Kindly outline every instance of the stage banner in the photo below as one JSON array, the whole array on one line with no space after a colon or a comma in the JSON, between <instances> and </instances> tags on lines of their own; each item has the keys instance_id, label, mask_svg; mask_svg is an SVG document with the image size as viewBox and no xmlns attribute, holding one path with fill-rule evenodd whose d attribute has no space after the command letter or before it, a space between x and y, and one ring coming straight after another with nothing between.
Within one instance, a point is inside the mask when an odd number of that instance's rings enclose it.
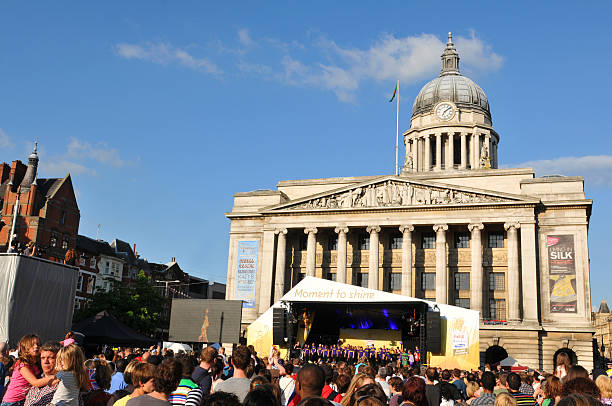
<instances>
[{"instance_id":1,"label":"stage banner","mask_svg":"<svg viewBox=\"0 0 612 406\"><path fill-rule=\"evenodd\" d=\"M459 355L463 355L468 354L469 344L469 337L466 331L458 330L451 330L451 346L454 356Z\"/></svg>"},{"instance_id":2,"label":"stage banner","mask_svg":"<svg viewBox=\"0 0 612 406\"><path fill-rule=\"evenodd\" d=\"M235 290L235 300L243 300L243 308L255 308L255 302L256 284L259 241L238 241L237 254L237 262Z\"/></svg>"},{"instance_id":3,"label":"stage banner","mask_svg":"<svg viewBox=\"0 0 612 406\"><path fill-rule=\"evenodd\" d=\"M550 304L550 313L577 313L576 279L574 235L548 235L547 239L549 274Z\"/></svg>"}]
</instances>

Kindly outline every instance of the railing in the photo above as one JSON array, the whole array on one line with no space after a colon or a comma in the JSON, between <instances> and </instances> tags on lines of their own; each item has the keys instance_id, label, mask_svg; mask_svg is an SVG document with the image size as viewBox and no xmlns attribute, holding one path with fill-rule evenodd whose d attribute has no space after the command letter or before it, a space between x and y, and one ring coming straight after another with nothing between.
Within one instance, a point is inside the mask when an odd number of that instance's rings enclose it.
<instances>
[{"instance_id":1,"label":"railing","mask_svg":"<svg viewBox=\"0 0 612 406\"><path fill-rule=\"evenodd\" d=\"M503 320L487 319L483 319L482 321L484 325L508 325L508 324L507 320Z\"/></svg>"}]
</instances>

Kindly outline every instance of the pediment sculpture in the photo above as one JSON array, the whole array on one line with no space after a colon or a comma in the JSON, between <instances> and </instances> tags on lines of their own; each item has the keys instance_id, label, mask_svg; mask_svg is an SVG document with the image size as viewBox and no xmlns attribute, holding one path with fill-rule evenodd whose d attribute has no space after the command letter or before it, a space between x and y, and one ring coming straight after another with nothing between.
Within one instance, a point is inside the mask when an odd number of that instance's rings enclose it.
<instances>
[{"instance_id":1,"label":"pediment sculpture","mask_svg":"<svg viewBox=\"0 0 612 406\"><path fill-rule=\"evenodd\" d=\"M317 209L336 209L386 207L398 207L420 205L437 205L460 204L491 203L512 201L511 199L448 188L423 185L393 180L387 180L383 182L357 187L350 190L340 192L318 197L286 208L290 210Z\"/></svg>"}]
</instances>

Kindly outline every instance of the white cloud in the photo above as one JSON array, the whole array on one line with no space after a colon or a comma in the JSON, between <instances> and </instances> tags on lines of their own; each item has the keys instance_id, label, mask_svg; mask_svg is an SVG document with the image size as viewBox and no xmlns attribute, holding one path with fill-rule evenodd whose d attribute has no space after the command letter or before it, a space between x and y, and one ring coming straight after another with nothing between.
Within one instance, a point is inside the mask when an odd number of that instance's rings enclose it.
<instances>
[{"instance_id":1,"label":"white cloud","mask_svg":"<svg viewBox=\"0 0 612 406\"><path fill-rule=\"evenodd\" d=\"M88 158L93 159L103 164L107 164L116 167L122 167L125 163L121 158L118 151L114 148L110 148L107 144L100 142L95 145L89 144L91 143L81 141L71 136L70 142L67 148L67 156L74 158Z\"/></svg>"},{"instance_id":2,"label":"white cloud","mask_svg":"<svg viewBox=\"0 0 612 406\"><path fill-rule=\"evenodd\" d=\"M0 148L13 148L14 144L9 136L1 129L0 130Z\"/></svg>"},{"instance_id":3,"label":"white cloud","mask_svg":"<svg viewBox=\"0 0 612 406\"><path fill-rule=\"evenodd\" d=\"M582 176L585 180L586 186L590 185L604 187L612 187L612 155L592 155L594 156L572 157L562 157L549 160L528 161L511 166L514 167L532 167L536 172L537 176L552 175L556 174L570 176Z\"/></svg>"},{"instance_id":4,"label":"white cloud","mask_svg":"<svg viewBox=\"0 0 612 406\"><path fill-rule=\"evenodd\" d=\"M312 85L333 91L341 101L351 101L354 93L364 81L371 80L379 82L397 80L409 84L431 77L439 70L441 65L440 56L445 46L445 42L430 34L397 38L391 34L383 36L367 49L345 48L323 37L315 45L327 54L329 61L310 64L305 64L289 56L285 56L282 62L284 71L281 76L287 83L297 85ZM503 58L492 51L490 46L486 45L472 33L469 38L456 37L457 47L463 62L472 69L483 71L499 69L503 62Z\"/></svg>"},{"instance_id":5,"label":"white cloud","mask_svg":"<svg viewBox=\"0 0 612 406\"><path fill-rule=\"evenodd\" d=\"M80 164L61 157L54 158L46 159L40 161L40 172L44 173L47 176L55 176L62 177L69 173L72 175L78 175L83 174L96 176L97 172Z\"/></svg>"},{"instance_id":6,"label":"white cloud","mask_svg":"<svg viewBox=\"0 0 612 406\"><path fill-rule=\"evenodd\" d=\"M144 46L135 44L121 43L117 44L115 48L117 54L126 59L136 59L151 62L162 65L167 65L173 63L195 70L199 70L209 74L218 75L222 73L218 66L206 58L199 58L194 56L184 49L177 48L168 43L160 42L156 43L148 43Z\"/></svg>"},{"instance_id":7,"label":"white cloud","mask_svg":"<svg viewBox=\"0 0 612 406\"><path fill-rule=\"evenodd\" d=\"M237 33L238 35L238 39L241 44L246 47L250 47L250 46L254 45L254 41L252 39L249 34L249 30L244 28L243 29L239 29Z\"/></svg>"}]
</instances>

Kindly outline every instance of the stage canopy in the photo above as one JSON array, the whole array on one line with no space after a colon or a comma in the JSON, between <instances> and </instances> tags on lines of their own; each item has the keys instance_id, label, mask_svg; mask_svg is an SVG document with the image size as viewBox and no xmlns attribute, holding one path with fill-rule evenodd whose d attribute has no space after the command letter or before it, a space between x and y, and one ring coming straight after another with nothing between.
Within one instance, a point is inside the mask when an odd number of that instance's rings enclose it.
<instances>
[{"instance_id":1,"label":"stage canopy","mask_svg":"<svg viewBox=\"0 0 612 406\"><path fill-rule=\"evenodd\" d=\"M479 313L475 311L416 298L351 285L314 277L307 276L289 291L248 327L247 336L248 344L253 344L258 352L267 354L272 344L272 324L273 308L282 308L287 303L312 303L318 306L328 304L331 312L334 305L340 303L355 303L355 309L360 304L376 305L393 304L407 304L426 303L429 310L439 310L441 318L442 353L438 355L432 355L430 359L431 365L446 368L474 369L479 367L480 362L479 343Z\"/></svg>"},{"instance_id":2,"label":"stage canopy","mask_svg":"<svg viewBox=\"0 0 612 406\"><path fill-rule=\"evenodd\" d=\"M140 346L148 346L156 344L157 341L139 333L122 323L106 311L103 311L74 325L73 326L73 331L78 332L84 335L84 344L101 344L122 345L135 347Z\"/></svg>"}]
</instances>

